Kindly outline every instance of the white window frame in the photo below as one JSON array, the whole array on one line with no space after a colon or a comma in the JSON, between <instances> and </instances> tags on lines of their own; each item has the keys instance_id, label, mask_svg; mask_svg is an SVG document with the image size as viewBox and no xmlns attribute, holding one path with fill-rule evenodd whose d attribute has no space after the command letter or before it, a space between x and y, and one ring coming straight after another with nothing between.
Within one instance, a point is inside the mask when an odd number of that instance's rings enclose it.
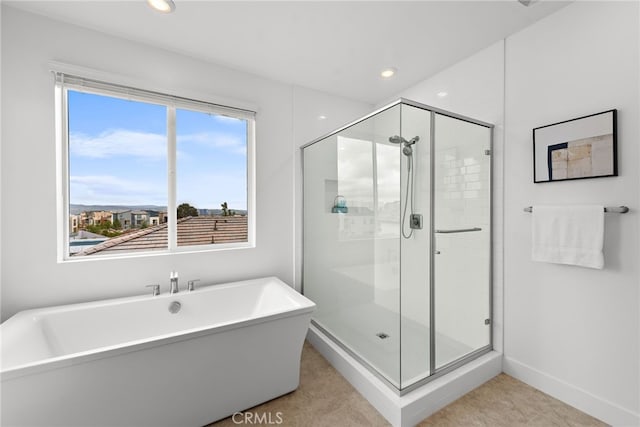
<instances>
[{"instance_id":1,"label":"white window frame","mask_svg":"<svg viewBox=\"0 0 640 427\"><path fill-rule=\"evenodd\" d=\"M71 262L119 258L128 258L183 253L218 251L222 250L251 248L255 247L255 228L256 220L255 197L255 145L256 133L255 129L256 113L247 109L237 108L151 91L106 82L57 71L53 71L55 78L55 122L57 178L58 248L58 262ZM72 257L69 253L69 189L69 169L68 90L76 91L162 105L167 108L167 187L168 247L164 250L134 251L118 254L96 254L80 257ZM247 242L242 242L181 246L177 246L177 192L176 169L177 140L176 129L176 109L183 109L232 117L245 120L247 124Z\"/></svg>"}]
</instances>

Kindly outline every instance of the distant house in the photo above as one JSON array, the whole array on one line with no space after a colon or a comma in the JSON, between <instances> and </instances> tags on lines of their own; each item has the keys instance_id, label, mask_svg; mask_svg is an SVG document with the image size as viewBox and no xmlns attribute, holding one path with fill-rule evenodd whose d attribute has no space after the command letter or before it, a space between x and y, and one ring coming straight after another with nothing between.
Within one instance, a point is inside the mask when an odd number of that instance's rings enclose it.
<instances>
[{"instance_id":1,"label":"distant house","mask_svg":"<svg viewBox=\"0 0 640 427\"><path fill-rule=\"evenodd\" d=\"M177 239L178 246L185 246L206 245L220 243L246 242L248 238L248 229L247 216L213 216L199 217L188 217L178 220L177 229ZM73 255L76 256L87 256L95 254L111 254L127 252L142 251L164 250L168 248L167 224L166 223L127 233L108 240Z\"/></svg>"},{"instance_id":2,"label":"distant house","mask_svg":"<svg viewBox=\"0 0 640 427\"><path fill-rule=\"evenodd\" d=\"M119 222L123 230L131 229L132 225L132 214L131 210L121 210L117 211L111 211L112 219L112 223Z\"/></svg>"},{"instance_id":3,"label":"distant house","mask_svg":"<svg viewBox=\"0 0 640 427\"><path fill-rule=\"evenodd\" d=\"M149 214L147 211L137 210L131 212L131 227L134 228L139 228L143 226L144 225L149 225Z\"/></svg>"},{"instance_id":4,"label":"distant house","mask_svg":"<svg viewBox=\"0 0 640 427\"><path fill-rule=\"evenodd\" d=\"M77 233L79 229L80 223L80 215L76 215L72 214L70 215L69 216L69 232L72 233Z\"/></svg>"},{"instance_id":5,"label":"distant house","mask_svg":"<svg viewBox=\"0 0 640 427\"><path fill-rule=\"evenodd\" d=\"M112 218L112 213L109 211L93 211L92 213L91 211L91 216L89 222L90 225L98 225L102 224L106 222L111 222Z\"/></svg>"},{"instance_id":6,"label":"distant house","mask_svg":"<svg viewBox=\"0 0 640 427\"><path fill-rule=\"evenodd\" d=\"M157 225L166 224L168 221L168 217L166 212L151 211L147 211L147 212L149 216L149 225L153 226Z\"/></svg>"},{"instance_id":7,"label":"distant house","mask_svg":"<svg viewBox=\"0 0 640 427\"><path fill-rule=\"evenodd\" d=\"M90 225L91 212L88 212L84 211L80 213L78 221L78 226L81 228L85 228L89 225Z\"/></svg>"}]
</instances>

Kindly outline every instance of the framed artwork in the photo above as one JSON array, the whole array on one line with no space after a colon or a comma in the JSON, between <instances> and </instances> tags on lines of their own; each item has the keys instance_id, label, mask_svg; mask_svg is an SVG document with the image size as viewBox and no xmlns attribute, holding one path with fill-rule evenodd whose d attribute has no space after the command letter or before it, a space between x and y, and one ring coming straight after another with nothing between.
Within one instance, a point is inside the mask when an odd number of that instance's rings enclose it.
<instances>
[{"instance_id":1,"label":"framed artwork","mask_svg":"<svg viewBox=\"0 0 640 427\"><path fill-rule=\"evenodd\" d=\"M534 183L615 176L618 176L617 154L616 109L606 111L533 129L533 139Z\"/></svg>"}]
</instances>

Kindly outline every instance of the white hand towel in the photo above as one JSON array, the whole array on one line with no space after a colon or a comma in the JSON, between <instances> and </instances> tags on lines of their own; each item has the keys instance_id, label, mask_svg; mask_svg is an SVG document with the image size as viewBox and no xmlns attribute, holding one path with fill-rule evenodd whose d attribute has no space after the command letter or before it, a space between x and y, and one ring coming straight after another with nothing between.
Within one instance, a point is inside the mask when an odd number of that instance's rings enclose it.
<instances>
[{"instance_id":1,"label":"white hand towel","mask_svg":"<svg viewBox=\"0 0 640 427\"><path fill-rule=\"evenodd\" d=\"M533 261L567 264L599 269L603 269L604 263L603 247L604 241L604 206L584 205L580 206L534 206L532 210L532 257Z\"/></svg>"}]
</instances>

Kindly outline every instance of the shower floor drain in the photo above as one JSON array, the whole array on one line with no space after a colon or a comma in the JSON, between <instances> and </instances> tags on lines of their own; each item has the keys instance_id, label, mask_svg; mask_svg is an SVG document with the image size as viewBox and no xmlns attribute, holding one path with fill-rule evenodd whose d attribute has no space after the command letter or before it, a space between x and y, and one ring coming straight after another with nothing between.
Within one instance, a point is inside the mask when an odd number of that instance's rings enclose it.
<instances>
[{"instance_id":1,"label":"shower floor drain","mask_svg":"<svg viewBox=\"0 0 640 427\"><path fill-rule=\"evenodd\" d=\"M385 339L389 337L389 335L385 333L381 332L377 333L376 332L376 336L381 339Z\"/></svg>"}]
</instances>

